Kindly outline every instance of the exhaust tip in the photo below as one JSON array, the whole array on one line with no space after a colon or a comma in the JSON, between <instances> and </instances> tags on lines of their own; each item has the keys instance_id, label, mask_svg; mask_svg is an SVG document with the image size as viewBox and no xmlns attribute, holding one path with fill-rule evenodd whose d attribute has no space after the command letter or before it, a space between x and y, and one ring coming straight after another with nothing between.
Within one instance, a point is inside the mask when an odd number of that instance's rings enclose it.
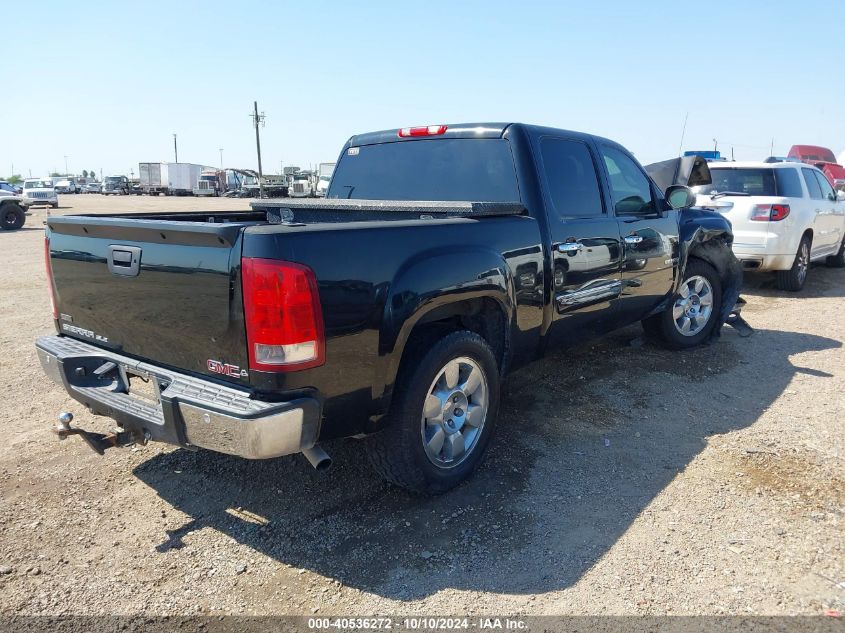
<instances>
[{"instance_id":1,"label":"exhaust tip","mask_svg":"<svg viewBox=\"0 0 845 633\"><path fill-rule=\"evenodd\" d=\"M331 467L332 461L331 457L320 447L315 445L315 446L303 450L302 453L314 468L319 471L324 471Z\"/></svg>"}]
</instances>

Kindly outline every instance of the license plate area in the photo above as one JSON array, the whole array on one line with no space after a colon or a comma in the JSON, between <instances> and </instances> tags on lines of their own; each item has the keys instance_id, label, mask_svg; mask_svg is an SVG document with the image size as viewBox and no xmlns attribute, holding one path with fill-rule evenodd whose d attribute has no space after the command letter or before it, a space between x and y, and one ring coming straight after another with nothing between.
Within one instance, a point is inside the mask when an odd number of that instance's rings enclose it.
<instances>
[{"instance_id":1,"label":"license plate area","mask_svg":"<svg viewBox=\"0 0 845 633\"><path fill-rule=\"evenodd\" d=\"M161 400L160 393L160 386L157 378L153 375L140 373L125 368L127 392L130 396L140 399L149 403L160 404Z\"/></svg>"}]
</instances>

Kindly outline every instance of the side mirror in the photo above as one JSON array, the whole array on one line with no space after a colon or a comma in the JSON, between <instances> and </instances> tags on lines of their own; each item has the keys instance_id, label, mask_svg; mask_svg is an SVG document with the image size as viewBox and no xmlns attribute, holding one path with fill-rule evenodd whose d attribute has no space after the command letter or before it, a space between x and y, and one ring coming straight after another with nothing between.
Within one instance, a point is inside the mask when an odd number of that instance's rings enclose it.
<instances>
[{"instance_id":1,"label":"side mirror","mask_svg":"<svg viewBox=\"0 0 845 633\"><path fill-rule=\"evenodd\" d=\"M841 190L837 190L836 195L836 200L840 202L845 201L845 191Z\"/></svg>"},{"instance_id":2,"label":"side mirror","mask_svg":"<svg viewBox=\"0 0 845 633\"><path fill-rule=\"evenodd\" d=\"M666 190L664 195L666 200L673 209L679 210L691 207L696 203L696 196L690 188L682 185L671 185Z\"/></svg>"}]
</instances>

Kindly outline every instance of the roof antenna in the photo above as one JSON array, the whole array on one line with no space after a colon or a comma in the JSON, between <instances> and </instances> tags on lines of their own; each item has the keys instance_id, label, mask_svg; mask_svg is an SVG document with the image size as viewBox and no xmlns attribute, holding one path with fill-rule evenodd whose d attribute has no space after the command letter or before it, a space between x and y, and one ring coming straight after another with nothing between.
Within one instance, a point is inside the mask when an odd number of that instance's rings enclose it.
<instances>
[{"instance_id":1,"label":"roof antenna","mask_svg":"<svg viewBox=\"0 0 845 633\"><path fill-rule=\"evenodd\" d=\"M685 115L680 142L679 146L678 157L681 157L683 144L688 117L688 110Z\"/></svg>"}]
</instances>

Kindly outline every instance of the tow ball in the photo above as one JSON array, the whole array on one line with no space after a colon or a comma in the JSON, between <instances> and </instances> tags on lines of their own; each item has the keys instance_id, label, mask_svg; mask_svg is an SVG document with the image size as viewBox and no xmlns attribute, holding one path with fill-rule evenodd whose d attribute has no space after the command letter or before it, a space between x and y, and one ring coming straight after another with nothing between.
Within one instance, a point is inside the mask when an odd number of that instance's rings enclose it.
<instances>
[{"instance_id":1,"label":"tow ball","mask_svg":"<svg viewBox=\"0 0 845 633\"><path fill-rule=\"evenodd\" d=\"M78 435L87 443L89 447L100 455L104 455L105 450L115 447L125 446L137 443L144 444L150 439L148 433L142 433L138 431L127 431L119 429L107 434L92 432L70 426L74 416L69 412L61 412L58 417L58 424L53 430L60 440L64 440L73 435Z\"/></svg>"}]
</instances>

